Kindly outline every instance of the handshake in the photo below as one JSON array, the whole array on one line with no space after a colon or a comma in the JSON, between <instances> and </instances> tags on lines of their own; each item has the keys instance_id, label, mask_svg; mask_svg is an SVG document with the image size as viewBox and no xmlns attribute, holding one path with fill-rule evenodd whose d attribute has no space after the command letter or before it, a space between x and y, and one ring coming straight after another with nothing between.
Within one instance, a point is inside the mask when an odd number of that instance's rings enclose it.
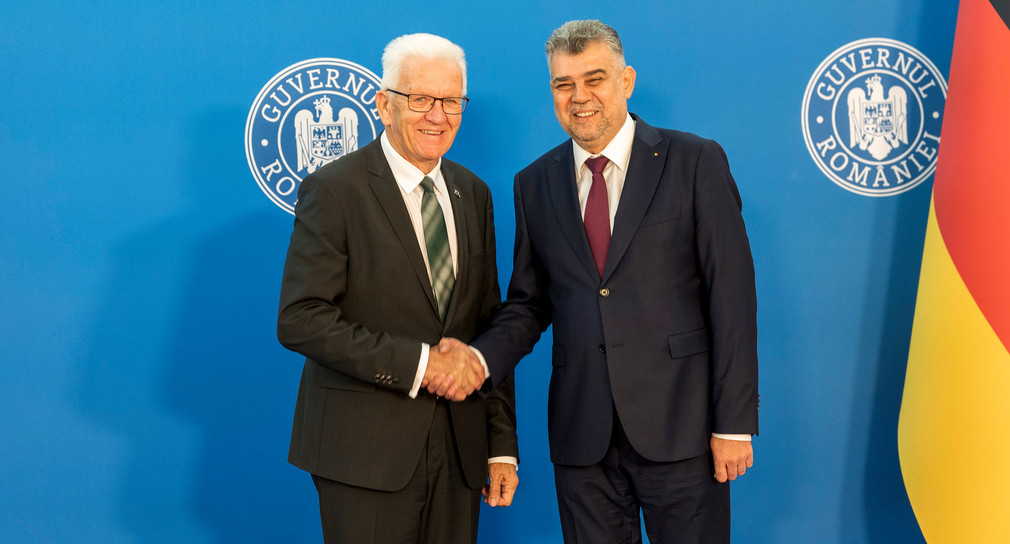
<instances>
[{"instance_id":1,"label":"handshake","mask_svg":"<svg viewBox=\"0 0 1010 544\"><path fill-rule=\"evenodd\" d=\"M468 345L455 338L443 338L438 345L430 348L428 363L421 384L421 388L426 388L429 393L455 401L462 401L475 391L480 389L486 378L484 367L475 353L470 349Z\"/></svg>"}]
</instances>

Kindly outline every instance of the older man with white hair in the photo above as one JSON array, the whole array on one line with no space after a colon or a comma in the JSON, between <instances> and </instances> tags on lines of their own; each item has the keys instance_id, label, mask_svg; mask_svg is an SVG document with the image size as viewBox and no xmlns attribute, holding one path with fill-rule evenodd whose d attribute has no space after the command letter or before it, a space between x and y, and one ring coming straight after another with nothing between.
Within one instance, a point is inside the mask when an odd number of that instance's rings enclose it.
<instances>
[{"instance_id":1,"label":"older man with white hair","mask_svg":"<svg viewBox=\"0 0 1010 544\"><path fill-rule=\"evenodd\" d=\"M488 371L459 353L442 353L435 347L443 336L471 340L483 329L500 300L496 266L492 202L489 188L469 170L443 157L453 142L466 106L466 67L463 50L442 37L416 33L393 39L384 51L382 88L376 95L376 107L386 129L379 139L316 171L302 181L282 283L278 328L279 342L306 357L297 402L288 461L311 474L318 492L324 537L327 543L475 543L482 486L489 505L507 506L517 485L514 386L510 377L489 396L469 395L484 383ZM448 385L438 397L421 388L432 382Z\"/></svg>"}]
</instances>

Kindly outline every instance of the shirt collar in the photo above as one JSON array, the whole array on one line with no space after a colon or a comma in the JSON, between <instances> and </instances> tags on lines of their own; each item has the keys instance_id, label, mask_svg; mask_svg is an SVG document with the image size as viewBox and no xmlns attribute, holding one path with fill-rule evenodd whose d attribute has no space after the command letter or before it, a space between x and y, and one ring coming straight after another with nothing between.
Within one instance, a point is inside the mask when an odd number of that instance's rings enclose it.
<instances>
[{"instance_id":1,"label":"shirt collar","mask_svg":"<svg viewBox=\"0 0 1010 544\"><path fill-rule=\"evenodd\" d=\"M441 193L445 191L444 183L440 172L441 158L437 162L435 167L432 171L427 173L423 172L400 155L393 147L389 141L385 131L380 135L381 146L385 157L389 165L395 180L404 192L409 194L415 190L425 176L431 177L437 190Z\"/></svg>"},{"instance_id":2,"label":"shirt collar","mask_svg":"<svg viewBox=\"0 0 1010 544\"><path fill-rule=\"evenodd\" d=\"M601 155L605 156L621 170L626 172L630 159L634 138L636 123L628 113L624 123L619 131L615 136L599 154L593 155L573 141L574 160L577 173L581 176L585 160L592 157Z\"/></svg>"}]
</instances>

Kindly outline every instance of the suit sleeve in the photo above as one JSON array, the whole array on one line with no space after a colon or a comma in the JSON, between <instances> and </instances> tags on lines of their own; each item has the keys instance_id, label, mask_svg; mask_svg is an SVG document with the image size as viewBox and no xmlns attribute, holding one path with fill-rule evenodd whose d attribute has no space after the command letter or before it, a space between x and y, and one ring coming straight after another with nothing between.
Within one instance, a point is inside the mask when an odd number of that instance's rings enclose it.
<instances>
[{"instance_id":1,"label":"suit sleeve","mask_svg":"<svg viewBox=\"0 0 1010 544\"><path fill-rule=\"evenodd\" d=\"M514 374L510 374L488 396L486 402L486 409L488 425L487 432L489 458L508 456L519 458L515 401L515 387Z\"/></svg>"},{"instance_id":2,"label":"suit sleeve","mask_svg":"<svg viewBox=\"0 0 1010 544\"><path fill-rule=\"evenodd\" d=\"M406 393L411 388L411 379L402 379L394 383L386 383L375 376L403 376L411 378L415 375L420 356L421 342L370 330L346 317L339 304L346 292L348 267L347 232L343 211L332 187L317 174L305 177L300 187L294 227L283 272L277 330L278 339L282 345L334 370L357 379Z\"/></svg>"},{"instance_id":3,"label":"suit sleeve","mask_svg":"<svg viewBox=\"0 0 1010 544\"><path fill-rule=\"evenodd\" d=\"M515 387L514 376L511 372L486 398L487 436L489 458L507 456L519 458L515 401ZM496 246L492 200L488 192L484 223L484 246L487 250L488 263L485 280L485 296L482 306L484 310L483 315L488 317L500 304L500 290L497 271ZM481 326L487 326L487 318Z\"/></svg>"},{"instance_id":4,"label":"suit sleeve","mask_svg":"<svg viewBox=\"0 0 1010 544\"><path fill-rule=\"evenodd\" d=\"M742 206L739 192L731 174L725 152L717 143L708 140L701 149L696 170L695 197L697 248L707 299L712 351L712 420L714 432L730 434L758 434L758 377L756 299L755 278L752 256L741 212Z\"/></svg>"},{"instance_id":5,"label":"suit sleeve","mask_svg":"<svg viewBox=\"0 0 1010 544\"><path fill-rule=\"evenodd\" d=\"M513 268L505 302L495 316L489 329L471 344L481 352L488 364L493 385L499 384L511 374L521 358L530 353L544 330L551 324L552 308L547 291L548 276L533 248L530 239L520 177L521 173L516 176L514 187L516 226Z\"/></svg>"}]
</instances>

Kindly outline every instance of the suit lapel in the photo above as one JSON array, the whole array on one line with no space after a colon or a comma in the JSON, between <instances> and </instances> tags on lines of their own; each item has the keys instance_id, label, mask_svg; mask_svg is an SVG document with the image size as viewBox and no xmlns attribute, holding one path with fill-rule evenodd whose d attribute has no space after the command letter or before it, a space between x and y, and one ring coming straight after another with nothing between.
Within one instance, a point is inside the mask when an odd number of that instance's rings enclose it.
<instances>
[{"instance_id":1,"label":"suit lapel","mask_svg":"<svg viewBox=\"0 0 1010 544\"><path fill-rule=\"evenodd\" d=\"M574 163L573 144L570 140L557 148L550 165L553 171L547 173L546 179L551 200L562 231L578 259L593 278L599 276L586 235L578 197Z\"/></svg>"},{"instance_id":2,"label":"suit lapel","mask_svg":"<svg viewBox=\"0 0 1010 544\"><path fill-rule=\"evenodd\" d=\"M624 186L618 207L602 280L606 282L627 250L651 202L659 183L666 161L667 147L663 146L660 134L651 126L635 116L636 130Z\"/></svg>"},{"instance_id":3,"label":"suit lapel","mask_svg":"<svg viewBox=\"0 0 1010 544\"><path fill-rule=\"evenodd\" d=\"M468 261L466 257L469 252L468 238L469 234L468 225L472 223L468 219L467 215L473 207L464 205L463 202L473 202L466 188L458 185L453 172L447 168L444 159L441 170L448 192L453 212L457 243L457 251L455 256L457 264L457 273L452 295L443 328L447 328L450 324L462 297L456 295L463 292L463 284L468 278ZM468 199L464 200L465 195Z\"/></svg>"},{"instance_id":4,"label":"suit lapel","mask_svg":"<svg viewBox=\"0 0 1010 544\"><path fill-rule=\"evenodd\" d=\"M437 316L437 305L415 232L399 188L383 154L380 141L377 137L373 142L367 146L366 166L371 175L369 184L402 246L411 264L417 278L424 290Z\"/></svg>"}]
</instances>

